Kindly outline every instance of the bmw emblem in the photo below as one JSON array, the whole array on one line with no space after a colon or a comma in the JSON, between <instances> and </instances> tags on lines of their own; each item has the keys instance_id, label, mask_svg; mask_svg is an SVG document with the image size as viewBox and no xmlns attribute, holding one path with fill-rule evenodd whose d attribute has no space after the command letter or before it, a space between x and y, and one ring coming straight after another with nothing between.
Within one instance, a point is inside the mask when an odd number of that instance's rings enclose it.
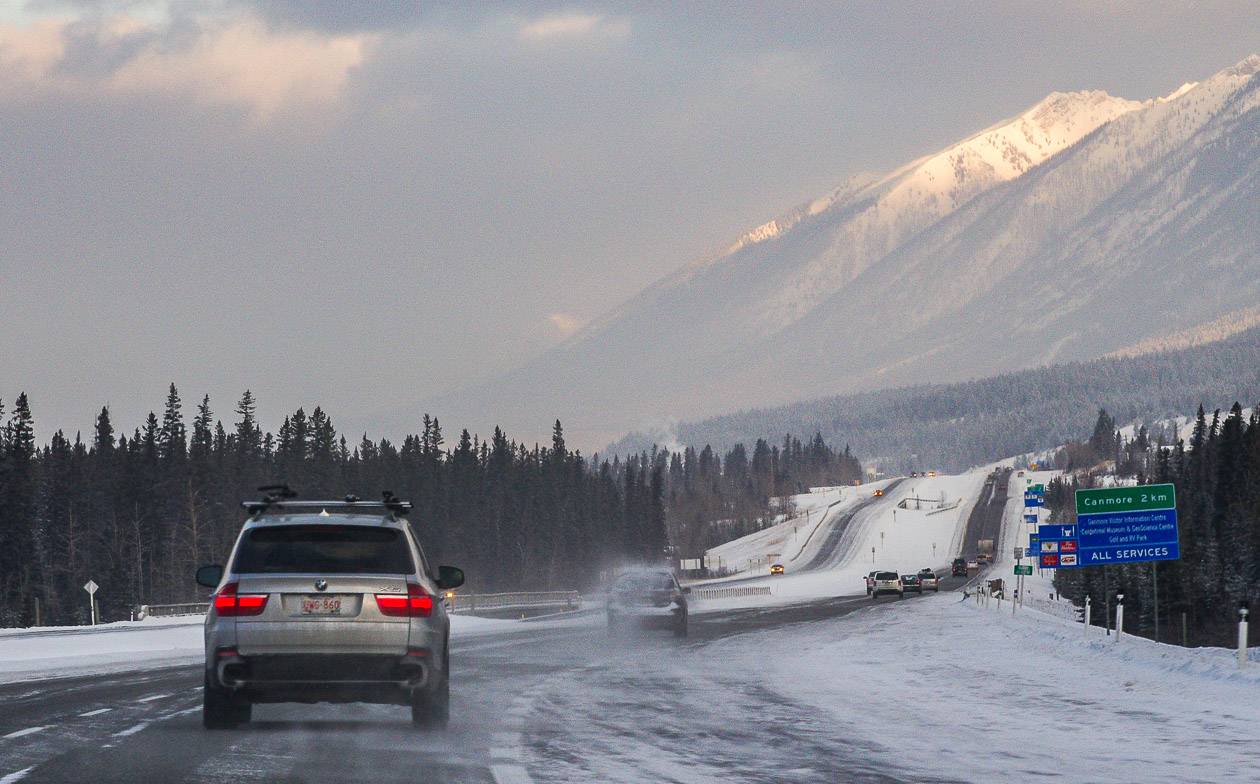
<instances>
[{"instance_id":1,"label":"bmw emblem","mask_svg":"<svg viewBox=\"0 0 1260 784\"><path fill-rule=\"evenodd\" d=\"M323 578L315 580L314 586L317 591L325 591L327 587L327 581Z\"/></svg>"}]
</instances>

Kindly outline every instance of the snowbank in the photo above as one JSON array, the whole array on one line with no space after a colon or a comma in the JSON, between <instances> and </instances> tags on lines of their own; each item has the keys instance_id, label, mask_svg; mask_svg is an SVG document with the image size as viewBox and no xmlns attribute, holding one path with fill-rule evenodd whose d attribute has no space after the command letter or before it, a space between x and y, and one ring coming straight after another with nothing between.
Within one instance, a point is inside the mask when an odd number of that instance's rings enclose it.
<instances>
[{"instance_id":1,"label":"snowbank","mask_svg":"<svg viewBox=\"0 0 1260 784\"><path fill-rule=\"evenodd\" d=\"M837 620L793 627L791 636L777 631L722 640L709 646L709 659L730 668L752 667L764 673L768 688L826 714L829 730L864 750L873 766L904 771L917 780L1018 781L1051 776L1071 781L1209 782L1255 778L1260 768L1260 747L1253 741L1260 722L1260 663L1240 672L1231 652L1223 649L1184 649L1127 636L1118 644L1095 627L1086 638L1082 627L1023 609L1016 615L980 607L953 594L869 608Z\"/></svg>"},{"instance_id":2,"label":"snowbank","mask_svg":"<svg viewBox=\"0 0 1260 784\"><path fill-rule=\"evenodd\" d=\"M203 661L203 616L182 616L85 626L0 630L0 683L37 679L117 672L147 668L194 664ZM524 625L519 621L451 615L452 640L523 630ZM563 625L567 620L559 618L531 623L530 627Z\"/></svg>"},{"instance_id":3,"label":"snowbank","mask_svg":"<svg viewBox=\"0 0 1260 784\"><path fill-rule=\"evenodd\" d=\"M83 627L46 627L34 629L7 629L0 633L0 682L124 671L156 666L170 666L196 663L203 658L203 618L195 615L138 622L122 622Z\"/></svg>"}]
</instances>

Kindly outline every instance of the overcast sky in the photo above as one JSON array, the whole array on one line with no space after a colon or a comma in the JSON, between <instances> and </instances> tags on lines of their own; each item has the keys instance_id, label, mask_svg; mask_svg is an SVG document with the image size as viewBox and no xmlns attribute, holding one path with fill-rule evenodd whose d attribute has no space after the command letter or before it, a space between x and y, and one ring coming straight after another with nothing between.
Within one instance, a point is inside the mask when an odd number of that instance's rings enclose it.
<instances>
[{"instance_id":1,"label":"overcast sky","mask_svg":"<svg viewBox=\"0 0 1260 784\"><path fill-rule=\"evenodd\" d=\"M103 403L128 431L177 383L188 408L206 392L225 423L241 390L252 388L269 429L289 409L322 405L338 424L398 437L379 415L500 372L557 342L656 279L729 243L741 232L862 172L890 168L1027 108L1052 90L1099 88L1134 99L1164 94L1260 50L1260 20L1254 2L817 3L431 4L288 0L112 3L0 0L0 395L9 410L18 391L29 392L43 439L56 427L87 432Z\"/></svg>"}]
</instances>

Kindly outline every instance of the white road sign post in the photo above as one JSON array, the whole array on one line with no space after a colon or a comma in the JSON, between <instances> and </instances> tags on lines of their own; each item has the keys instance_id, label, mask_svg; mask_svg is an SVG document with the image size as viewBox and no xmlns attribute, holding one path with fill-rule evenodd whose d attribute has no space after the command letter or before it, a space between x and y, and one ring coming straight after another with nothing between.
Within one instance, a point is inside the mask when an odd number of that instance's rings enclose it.
<instances>
[{"instance_id":1,"label":"white road sign post","mask_svg":"<svg viewBox=\"0 0 1260 784\"><path fill-rule=\"evenodd\" d=\"M95 594L99 587L93 580L89 579L87 583L82 588L89 593L90 607L90 616L92 625L96 625L97 621L97 613L95 599Z\"/></svg>"},{"instance_id":2,"label":"white road sign post","mask_svg":"<svg viewBox=\"0 0 1260 784\"><path fill-rule=\"evenodd\" d=\"M1119 642L1123 632L1124 616L1124 606L1123 602L1124 598L1124 593L1117 593L1116 624L1116 635L1113 642Z\"/></svg>"},{"instance_id":3,"label":"white road sign post","mask_svg":"<svg viewBox=\"0 0 1260 784\"><path fill-rule=\"evenodd\" d=\"M1248 617L1249 611L1246 606L1242 606L1239 610L1240 621L1238 631L1238 662L1240 669L1245 666L1247 658L1248 626Z\"/></svg>"}]
</instances>

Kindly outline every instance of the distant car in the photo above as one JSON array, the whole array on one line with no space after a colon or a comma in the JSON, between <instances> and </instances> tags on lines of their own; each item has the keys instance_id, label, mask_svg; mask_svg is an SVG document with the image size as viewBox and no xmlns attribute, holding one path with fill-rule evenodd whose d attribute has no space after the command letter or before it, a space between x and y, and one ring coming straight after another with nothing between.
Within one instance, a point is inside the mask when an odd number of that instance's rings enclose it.
<instances>
[{"instance_id":1,"label":"distant car","mask_svg":"<svg viewBox=\"0 0 1260 784\"><path fill-rule=\"evenodd\" d=\"M960 557L953 560L952 565L952 576L966 576L968 571L968 563L965 559Z\"/></svg>"},{"instance_id":2,"label":"distant car","mask_svg":"<svg viewBox=\"0 0 1260 784\"><path fill-rule=\"evenodd\" d=\"M904 592L922 594L922 584L920 578L917 574L905 574L900 577Z\"/></svg>"},{"instance_id":3,"label":"distant car","mask_svg":"<svg viewBox=\"0 0 1260 784\"><path fill-rule=\"evenodd\" d=\"M865 579L866 596L871 596L875 582L875 578L878 573L878 570L869 572Z\"/></svg>"},{"instance_id":4,"label":"distant car","mask_svg":"<svg viewBox=\"0 0 1260 784\"><path fill-rule=\"evenodd\" d=\"M1025 476L1025 472L1021 470L1021 471L1018 472L1017 476L1019 477L1023 477Z\"/></svg>"},{"instance_id":5,"label":"distant car","mask_svg":"<svg viewBox=\"0 0 1260 784\"><path fill-rule=\"evenodd\" d=\"M688 596L690 588L681 587L672 573L666 569L635 569L621 573L614 581L609 591L606 606L607 627L610 633L617 633L625 625L631 623L646 627L662 627L672 629L677 637L686 637L688 632Z\"/></svg>"},{"instance_id":6,"label":"distant car","mask_svg":"<svg viewBox=\"0 0 1260 784\"><path fill-rule=\"evenodd\" d=\"M881 497L884 495L884 491L881 489L877 489L873 492L874 497Z\"/></svg>"},{"instance_id":7,"label":"distant car","mask_svg":"<svg viewBox=\"0 0 1260 784\"><path fill-rule=\"evenodd\" d=\"M937 472L935 470L931 470L927 472L927 476L929 477L933 477L937 476Z\"/></svg>"},{"instance_id":8,"label":"distant car","mask_svg":"<svg viewBox=\"0 0 1260 784\"><path fill-rule=\"evenodd\" d=\"M967 568L968 572L974 571L978 571L979 567L979 562L976 560L967 560Z\"/></svg>"},{"instance_id":9,"label":"distant car","mask_svg":"<svg viewBox=\"0 0 1260 784\"><path fill-rule=\"evenodd\" d=\"M912 478L916 478L919 476L919 472L915 471L913 471L908 475Z\"/></svg>"},{"instance_id":10,"label":"distant car","mask_svg":"<svg viewBox=\"0 0 1260 784\"><path fill-rule=\"evenodd\" d=\"M784 566L781 564L776 563L770 566L770 575L783 575L785 572Z\"/></svg>"},{"instance_id":11,"label":"distant car","mask_svg":"<svg viewBox=\"0 0 1260 784\"><path fill-rule=\"evenodd\" d=\"M934 592L939 592L940 579L932 569L924 568L919 571L918 575L921 591L930 589Z\"/></svg>"},{"instance_id":12,"label":"distant car","mask_svg":"<svg viewBox=\"0 0 1260 784\"><path fill-rule=\"evenodd\" d=\"M875 573L871 593L872 597L876 599L885 594L895 594L899 598L904 598L904 587L899 576L896 572L885 571Z\"/></svg>"}]
</instances>

